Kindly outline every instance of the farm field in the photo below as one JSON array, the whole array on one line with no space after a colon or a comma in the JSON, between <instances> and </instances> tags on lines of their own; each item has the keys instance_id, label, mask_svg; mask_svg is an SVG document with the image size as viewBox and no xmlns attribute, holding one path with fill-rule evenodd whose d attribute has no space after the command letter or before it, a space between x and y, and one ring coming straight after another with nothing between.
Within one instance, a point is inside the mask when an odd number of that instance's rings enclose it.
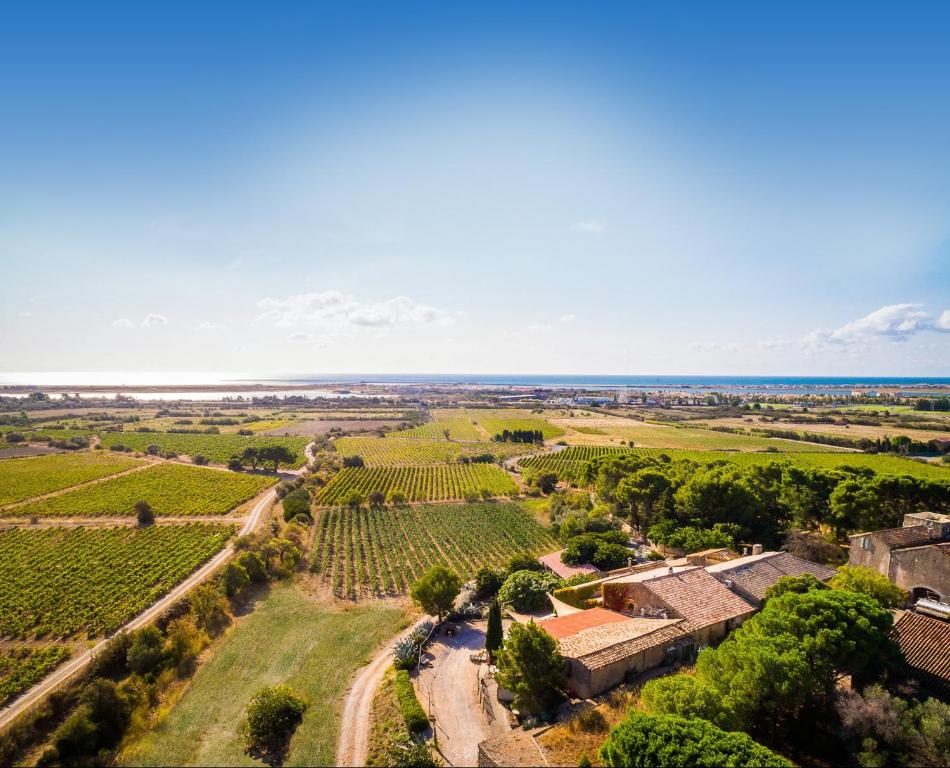
<instances>
[{"instance_id":1,"label":"farm field","mask_svg":"<svg viewBox=\"0 0 950 768\"><path fill-rule=\"evenodd\" d=\"M365 499L370 492L379 491L385 494L392 490L398 490L404 493L408 501L437 501L461 499L471 492L477 494L483 489L487 489L493 496L512 495L518 493L518 487L504 471L491 464L453 464L410 467L346 468L337 473L317 495L315 500L318 504L333 505L345 503L350 494L357 492Z\"/></svg>"},{"instance_id":2,"label":"farm field","mask_svg":"<svg viewBox=\"0 0 950 768\"><path fill-rule=\"evenodd\" d=\"M310 439L304 436L285 437L273 436L242 436L235 434L203 434L156 432L120 432L102 434L101 442L107 448L120 445L142 453L150 444L158 445L162 451L171 451L193 457L199 454L204 456L213 463L226 464L232 456L240 455L245 448L273 445L284 445L295 453L297 459L292 466L297 468L305 462L304 450Z\"/></svg>"},{"instance_id":3,"label":"farm field","mask_svg":"<svg viewBox=\"0 0 950 768\"><path fill-rule=\"evenodd\" d=\"M23 458L0 460L0 506L41 495L112 475L142 465L142 461L129 457L83 451Z\"/></svg>"},{"instance_id":4,"label":"farm field","mask_svg":"<svg viewBox=\"0 0 950 768\"><path fill-rule=\"evenodd\" d=\"M517 430L541 430L545 440L556 438L564 434L563 430L553 422L524 410L516 410L494 409L488 410L472 409L458 412L474 420L488 433L489 437L499 434L505 429L512 431Z\"/></svg>"},{"instance_id":5,"label":"farm field","mask_svg":"<svg viewBox=\"0 0 950 768\"><path fill-rule=\"evenodd\" d=\"M224 515L242 503L254 497L276 481L273 476L244 474L190 466L168 462L24 505L0 510L0 516L75 517L130 516L135 515L134 506L138 500L148 501L156 516Z\"/></svg>"},{"instance_id":6,"label":"farm field","mask_svg":"<svg viewBox=\"0 0 950 768\"><path fill-rule=\"evenodd\" d=\"M342 456L360 455L369 467L396 466L453 463L463 456L494 455L497 460L530 453L540 449L534 445L488 442L458 443L444 440L404 439L393 437L380 438L366 437L344 437L333 441L337 451Z\"/></svg>"},{"instance_id":7,"label":"farm field","mask_svg":"<svg viewBox=\"0 0 950 768\"><path fill-rule=\"evenodd\" d=\"M45 647L37 648L21 646L0 650L0 707L4 706L10 701L37 683L71 655L70 650L64 645L51 645Z\"/></svg>"},{"instance_id":8,"label":"farm field","mask_svg":"<svg viewBox=\"0 0 950 768\"><path fill-rule=\"evenodd\" d=\"M33 636L63 638L82 633L94 637L112 632L168 591L224 546L236 529L233 525L196 524L148 527L11 529L0 531L0 637L25 639Z\"/></svg>"},{"instance_id":9,"label":"farm field","mask_svg":"<svg viewBox=\"0 0 950 768\"><path fill-rule=\"evenodd\" d=\"M493 434L475 424L475 419L456 410L442 410L433 412L435 420L412 429L392 433L393 437L419 438L435 440L472 441L476 442L489 440ZM445 435L446 430L450 433L447 439Z\"/></svg>"},{"instance_id":10,"label":"farm field","mask_svg":"<svg viewBox=\"0 0 950 768\"><path fill-rule=\"evenodd\" d=\"M792 430L802 433L806 432L848 437L856 440L866 438L874 440L886 437L892 438L901 435L923 442L934 440L950 440L950 432L936 429L913 429L895 425L823 424L801 424L781 422L764 422L754 417L747 418L727 418L711 420L706 423L712 426L723 426L747 429L767 429Z\"/></svg>"},{"instance_id":11,"label":"farm field","mask_svg":"<svg viewBox=\"0 0 950 768\"><path fill-rule=\"evenodd\" d=\"M633 440L635 446L671 449L761 451L768 448L784 452L826 452L836 450L832 447L793 440L730 434L706 429L649 423L632 419L601 417L602 418L557 419L556 423L568 431L563 440L572 445L592 445ZM606 437L576 429L593 427L605 433Z\"/></svg>"},{"instance_id":12,"label":"farm field","mask_svg":"<svg viewBox=\"0 0 950 768\"><path fill-rule=\"evenodd\" d=\"M482 566L501 567L516 553L541 554L556 547L556 542L545 528L516 503L481 503L356 510L336 508L321 511L315 524L316 534L311 569L341 599L400 594L430 566L440 564L452 567L464 578L471 578Z\"/></svg>"},{"instance_id":13,"label":"farm field","mask_svg":"<svg viewBox=\"0 0 950 768\"><path fill-rule=\"evenodd\" d=\"M267 430L263 434L279 436L288 435L298 435L312 437L325 434L334 429L339 429L347 431L359 431L379 429L387 430L396 428L401 422L396 420L352 418L344 419L311 419L291 421L280 427Z\"/></svg>"},{"instance_id":14,"label":"farm field","mask_svg":"<svg viewBox=\"0 0 950 768\"><path fill-rule=\"evenodd\" d=\"M633 449L617 446L572 446L554 453L549 453L523 459L518 462L521 467L556 473L559 478L575 480L578 472L582 470L588 461L596 457L606 455L618 455L631 452Z\"/></svg>"},{"instance_id":15,"label":"farm field","mask_svg":"<svg viewBox=\"0 0 950 768\"><path fill-rule=\"evenodd\" d=\"M261 686L285 683L311 702L291 741L285 766L333 765L345 695L354 673L382 643L394 635L407 623L403 608L378 602L342 608L305 594L296 584L276 585L248 616L238 618L234 627L217 643L213 655L198 670L184 694L144 736L119 756L118 764L136 766L195 765L261 766L260 762L246 754L239 730L246 705Z\"/></svg>"},{"instance_id":16,"label":"farm field","mask_svg":"<svg viewBox=\"0 0 950 768\"><path fill-rule=\"evenodd\" d=\"M892 455L849 452L843 453L768 453L647 449L635 448L632 453L658 456L664 454L673 459L686 459L701 463L728 461L745 466L766 464L772 462L789 462L797 466L830 469L840 466L866 467L880 474L905 475L933 480L950 482L950 468L934 463L917 461Z\"/></svg>"}]
</instances>

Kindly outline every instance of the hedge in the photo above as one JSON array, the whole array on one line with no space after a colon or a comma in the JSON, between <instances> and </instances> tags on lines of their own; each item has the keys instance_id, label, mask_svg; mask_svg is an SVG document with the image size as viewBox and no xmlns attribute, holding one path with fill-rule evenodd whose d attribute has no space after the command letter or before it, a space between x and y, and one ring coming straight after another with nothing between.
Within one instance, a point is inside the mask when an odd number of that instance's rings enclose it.
<instances>
[{"instance_id":1,"label":"hedge","mask_svg":"<svg viewBox=\"0 0 950 768\"><path fill-rule=\"evenodd\" d=\"M603 580L599 580L576 586L563 587L554 591L553 596L558 600L576 608L585 609L592 607L589 601L593 598L600 592Z\"/></svg>"},{"instance_id":2,"label":"hedge","mask_svg":"<svg viewBox=\"0 0 950 768\"><path fill-rule=\"evenodd\" d=\"M397 670L395 680L395 690L407 728L412 733L421 733L429 727L429 720L418 699L411 682L408 671L404 670Z\"/></svg>"}]
</instances>

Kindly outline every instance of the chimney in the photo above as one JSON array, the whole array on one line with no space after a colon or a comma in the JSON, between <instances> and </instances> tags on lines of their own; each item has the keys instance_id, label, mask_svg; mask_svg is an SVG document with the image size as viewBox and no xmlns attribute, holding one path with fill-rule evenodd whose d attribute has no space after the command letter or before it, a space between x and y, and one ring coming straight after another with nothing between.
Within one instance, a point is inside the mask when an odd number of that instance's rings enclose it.
<instances>
[{"instance_id":1,"label":"chimney","mask_svg":"<svg viewBox=\"0 0 950 768\"><path fill-rule=\"evenodd\" d=\"M674 569L673 566L669 566L668 570L668 574L672 575L674 573Z\"/></svg>"},{"instance_id":2,"label":"chimney","mask_svg":"<svg viewBox=\"0 0 950 768\"><path fill-rule=\"evenodd\" d=\"M753 544L752 549L752 555L761 555L763 552L763 544Z\"/></svg>"},{"instance_id":3,"label":"chimney","mask_svg":"<svg viewBox=\"0 0 950 768\"><path fill-rule=\"evenodd\" d=\"M743 547L743 556L748 556L749 554L749 548L747 547Z\"/></svg>"}]
</instances>

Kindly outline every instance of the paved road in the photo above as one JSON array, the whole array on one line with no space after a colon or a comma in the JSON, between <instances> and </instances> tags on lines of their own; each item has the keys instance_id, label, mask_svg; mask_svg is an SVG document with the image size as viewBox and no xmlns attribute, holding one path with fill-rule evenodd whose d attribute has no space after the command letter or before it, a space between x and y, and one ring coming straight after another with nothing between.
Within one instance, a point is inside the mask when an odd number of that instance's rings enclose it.
<instances>
[{"instance_id":1,"label":"paved road","mask_svg":"<svg viewBox=\"0 0 950 768\"><path fill-rule=\"evenodd\" d=\"M30 707L83 670L106 645L109 639L103 639L92 648L76 655L18 698L8 706L0 711L0 731ZM121 630L132 631L149 624L196 586L208 578L227 561L233 552L233 545L229 545L158 601L125 625ZM275 498L275 491L272 487L258 498L238 535L245 535L254 530L262 515ZM310 445L304 450L311 459Z\"/></svg>"}]
</instances>

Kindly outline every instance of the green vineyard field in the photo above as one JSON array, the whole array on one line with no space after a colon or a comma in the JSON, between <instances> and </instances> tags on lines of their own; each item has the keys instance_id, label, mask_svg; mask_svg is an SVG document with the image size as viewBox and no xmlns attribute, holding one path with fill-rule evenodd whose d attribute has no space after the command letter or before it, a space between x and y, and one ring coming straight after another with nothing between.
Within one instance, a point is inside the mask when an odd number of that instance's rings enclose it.
<instances>
[{"instance_id":1,"label":"green vineyard field","mask_svg":"<svg viewBox=\"0 0 950 768\"><path fill-rule=\"evenodd\" d=\"M149 468L20 506L0 510L0 516L74 517L131 516L135 514L133 505L140 500L148 501L157 516L223 515L242 503L254 497L276 481L272 476L235 473L174 463L161 463Z\"/></svg>"},{"instance_id":2,"label":"green vineyard field","mask_svg":"<svg viewBox=\"0 0 950 768\"><path fill-rule=\"evenodd\" d=\"M0 707L4 706L13 699L37 683L71 655L67 647L60 645L53 645L40 648L17 647L0 650Z\"/></svg>"},{"instance_id":3,"label":"green vineyard field","mask_svg":"<svg viewBox=\"0 0 950 768\"><path fill-rule=\"evenodd\" d=\"M365 500L368 494L375 491L380 491L386 494L391 490L398 490L404 493L408 501L436 501L461 499L470 493L477 493L486 488L492 496L511 495L518 493L517 485L504 471L491 464L450 464L442 465L407 467L347 468L337 473L317 495L315 501L320 504L332 505L345 503L352 492L358 492Z\"/></svg>"},{"instance_id":4,"label":"green vineyard field","mask_svg":"<svg viewBox=\"0 0 950 768\"><path fill-rule=\"evenodd\" d=\"M334 441L337 452L344 456L360 455L369 467L426 465L457 462L462 456L474 456L489 454L501 459L533 452L539 449L532 445L486 442L469 442L461 443L439 440L362 437L344 437Z\"/></svg>"},{"instance_id":5,"label":"green vineyard field","mask_svg":"<svg viewBox=\"0 0 950 768\"><path fill-rule=\"evenodd\" d=\"M557 547L550 533L515 503L486 503L481 504L452 504L398 508L352 510L336 508L321 511L315 525L316 540L311 568L338 597L352 599L401 593L430 566L440 564L453 568L465 579L472 578L480 567L502 568L515 553L539 555Z\"/></svg>"},{"instance_id":6,"label":"green vineyard field","mask_svg":"<svg viewBox=\"0 0 950 768\"><path fill-rule=\"evenodd\" d=\"M204 456L213 463L226 464L232 456L239 455L248 447L259 448L263 446L282 445L293 451L297 457L293 467L302 466L305 461L304 449L310 441L309 437L261 436L242 436L235 434L198 434L159 432L121 432L102 434L101 443L108 448L119 445L142 452L150 445L157 445L164 452L170 451L194 457L199 454Z\"/></svg>"},{"instance_id":7,"label":"green vineyard field","mask_svg":"<svg viewBox=\"0 0 950 768\"><path fill-rule=\"evenodd\" d=\"M90 637L111 633L160 597L223 547L236 530L234 526L195 523L186 525L161 525L149 527L11 529L0 531L0 637L24 639L33 636L63 638L83 633Z\"/></svg>"},{"instance_id":8,"label":"green vineyard field","mask_svg":"<svg viewBox=\"0 0 950 768\"><path fill-rule=\"evenodd\" d=\"M141 465L142 461L129 457L88 452L63 453L31 457L0 460L0 505L12 503L66 488L78 484L106 477Z\"/></svg>"}]
</instances>

